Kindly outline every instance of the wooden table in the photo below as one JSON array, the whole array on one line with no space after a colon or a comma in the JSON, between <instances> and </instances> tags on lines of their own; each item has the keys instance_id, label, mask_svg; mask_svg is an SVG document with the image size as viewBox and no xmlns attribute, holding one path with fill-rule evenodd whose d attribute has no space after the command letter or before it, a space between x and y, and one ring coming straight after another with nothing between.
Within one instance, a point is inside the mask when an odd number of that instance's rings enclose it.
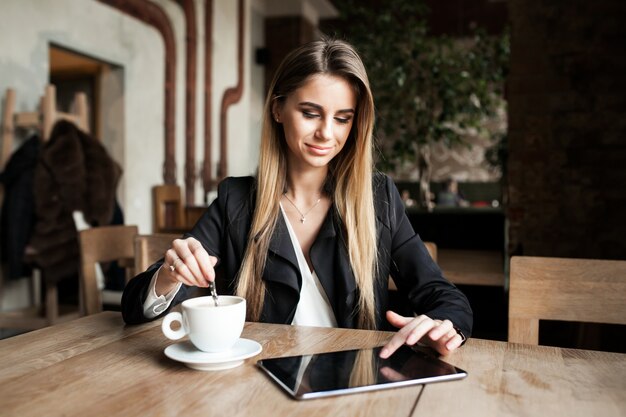
<instances>
[{"instance_id":1,"label":"wooden table","mask_svg":"<svg viewBox=\"0 0 626 417\"><path fill-rule=\"evenodd\" d=\"M470 376L463 380L306 401L293 401L253 365L260 358L382 345L392 333L341 329L326 329L252 323L245 324L244 336L258 341L263 345L263 353L232 370L213 372L194 371L165 357L162 350L171 343L161 334L159 321L139 326L124 326L119 313L106 312L0 341L0 416L135 416L142 415L225 416L464 416L624 416L626 412L626 355L621 354L509 344L501 342L473 339L446 360L468 371Z\"/></svg>"}]
</instances>

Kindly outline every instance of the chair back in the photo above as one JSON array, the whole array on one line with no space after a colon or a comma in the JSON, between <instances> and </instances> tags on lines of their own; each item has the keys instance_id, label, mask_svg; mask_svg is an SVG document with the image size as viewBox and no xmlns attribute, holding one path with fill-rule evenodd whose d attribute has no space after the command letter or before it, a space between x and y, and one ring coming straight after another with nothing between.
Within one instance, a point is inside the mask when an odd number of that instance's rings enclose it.
<instances>
[{"instance_id":1,"label":"chair back","mask_svg":"<svg viewBox=\"0 0 626 417\"><path fill-rule=\"evenodd\" d=\"M510 274L508 342L531 344L537 345L539 340L539 319L596 323L626 324L626 261L536 257L517 256L511 258Z\"/></svg>"},{"instance_id":2,"label":"chair back","mask_svg":"<svg viewBox=\"0 0 626 417\"><path fill-rule=\"evenodd\" d=\"M163 257L165 253L172 245L173 240L182 237L177 234L153 234L151 235L137 235L135 238L135 266L137 273L144 271L151 265Z\"/></svg>"},{"instance_id":3,"label":"chair back","mask_svg":"<svg viewBox=\"0 0 626 417\"><path fill-rule=\"evenodd\" d=\"M153 187L153 233L168 233L168 231L178 231L184 229L185 225L185 215L182 197L181 188L177 185L166 184Z\"/></svg>"},{"instance_id":4,"label":"chair back","mask_svg":"<svg viewBox=\"0 0 626 417\"><path fill-rule=\"evenodd\" d=\"M87 315L94 314L102 311L102 296L98 285L96 273L96 263L120 261L121 265L130 267L134 265L134 238L138 231L137 226L120 226L106 226L90 228L79 232L80 263L81 306L82 314Z\"/></svg>"}]
</instances>

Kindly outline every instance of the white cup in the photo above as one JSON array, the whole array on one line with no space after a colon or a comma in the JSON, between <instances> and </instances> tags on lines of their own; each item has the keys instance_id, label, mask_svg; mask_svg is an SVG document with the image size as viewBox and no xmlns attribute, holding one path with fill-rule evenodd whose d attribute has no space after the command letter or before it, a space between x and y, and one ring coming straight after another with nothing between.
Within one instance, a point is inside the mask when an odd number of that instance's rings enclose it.
<instances>
[{"instance_id":1,"label":"white cup","mask_svg":"<svg viewBox=\"0 0 626 417\"><path fill-rule=\"evenodd\" d=\"M231 296L219 296L219 306L215 306L213 298L209 296L186 299L182 304L182 314L178 312L172 312L165 316L162 323L162 330L165 336L173 340L177 340L187 335L195 347L202 351L214 353L227 350L233 346L240 337L245 323L246 307L246 301L243 297ZM176 321L180 322L180 328L176 330L171 330L171 323Z\"/></svg>"}]
</instances>

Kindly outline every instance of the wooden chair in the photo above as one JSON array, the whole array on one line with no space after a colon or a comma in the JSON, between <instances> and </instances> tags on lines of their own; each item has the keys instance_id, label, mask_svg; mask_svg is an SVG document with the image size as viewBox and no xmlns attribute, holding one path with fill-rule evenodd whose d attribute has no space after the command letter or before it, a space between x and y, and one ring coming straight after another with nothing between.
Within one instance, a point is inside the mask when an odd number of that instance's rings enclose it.
<instances>
[{"instance_id":1,"label":"wooden chair","mask_svg":"<svg viewBox=\"0 0 626 417\"><path fill-rule=\"evenodd\" d=\"M177 234L154 234L150 235L137 235L134 240L135 250L135 269L137 273L144 271L155 262L164 256L165 252L171 247L173 240L181 236Z\"/></svg>"},{"instance_id":2,"label":"wooden chair","mask_svg":"<svg viewBox=\"0 0 626 417\"><path fill-rule=\"evenodd\" d=\"M510 276L508 340L515 343L538 344L539 320L552 320L599 323L626 324L626 261L533 257L516 256L511 258Z\"/></svg>"},{"instance_id":3,"label":"wooden chair","mask_svg":"<svg viewBox=\"0 0 626 417\"><path fill-rule=\"evenodd\" d=\"M185 219L187 230L191 230L196 223L202 216L209 207L205 205L187 205L185 208Z\"/></svg>"},{"instance_id":4,"label":"wooden chair","mask_svg":"<svg viewBox=\"0 0 626 417\"><path fill-rule=\"evenodd\" d=\"M153 186L153 233L183 233L186 229L185 213L183 203L181 188L177 185L166 185Z\"/></svg>"},{"instance_id":5,"label":"wooden chair","mask_svg":"<svg viewBox=\"0 0 626 417\"><path fill-rule=\"evenodd\" d=\"M16 104L16 92L12 89L7 89L2 120L2 132L0 148L0 168L2 170L12 152L15 130L19 128L34 128L39 130L43 143L48 140L54 124L61 119L68 120L72 122L85 132L89 132L87 96L83 93L77 93L73 103L74 113L66 113L58 111L56 107L56 87L53 85L47 85L40 103L40 110L32 112L15 112Z\"/></svg>"},{"instance_id":6,"label":"wooden chair","mask_svg":"<svg viewBox=\"0 0 626 417\"><path fill-rule=\"evenodd\" d=\"M138 232L137 226L106 226L90 228L79 232L80 262L81 311L85 315L95 314L102 311L102 293L98 285L98 279L96 275L96 263L118 261L122 267L134 268L134 239ZM127 274L127 281L132 274Z\"/></svg>"}]
</instances>

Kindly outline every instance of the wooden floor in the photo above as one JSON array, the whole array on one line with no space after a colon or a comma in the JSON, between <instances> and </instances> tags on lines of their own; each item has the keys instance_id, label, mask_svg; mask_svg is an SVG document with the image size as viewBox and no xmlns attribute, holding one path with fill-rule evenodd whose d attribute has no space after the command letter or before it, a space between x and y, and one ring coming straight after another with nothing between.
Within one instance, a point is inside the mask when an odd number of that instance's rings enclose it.
<instances>
[{"instance_id":1,"label":"wooden floor","mask_svg":"<svg viewBox=\"0 0 626 417\"><path fill-rule=\"evenodd\" d=\"M497 251L467 250L445 249L438 249L437 258L437 262L443 271L445 276L452 282L456 284L486 286L499 286L503 287L505 283L504 270L504 261L502 253Z\"/></svg>"}]
</instances>

